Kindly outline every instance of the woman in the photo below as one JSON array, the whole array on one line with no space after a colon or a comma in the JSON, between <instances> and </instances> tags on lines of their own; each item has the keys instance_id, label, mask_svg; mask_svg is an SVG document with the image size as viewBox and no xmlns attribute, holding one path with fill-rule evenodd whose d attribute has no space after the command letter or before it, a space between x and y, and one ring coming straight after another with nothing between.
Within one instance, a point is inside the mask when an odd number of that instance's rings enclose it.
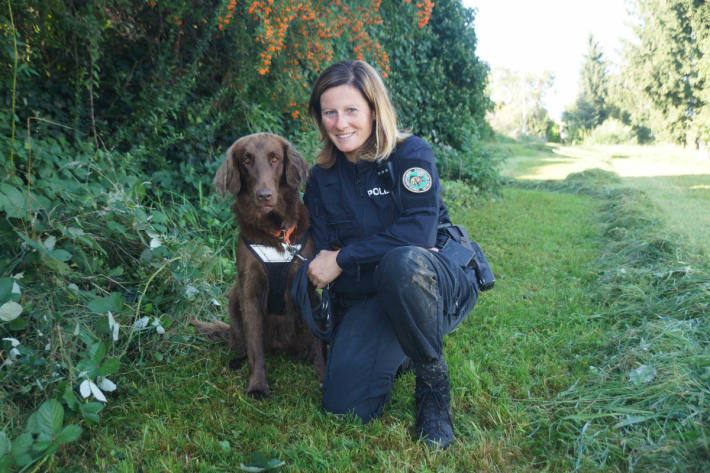
<instances>
[{"instance_id":1,"label":"woman","mask_svg":"<svg viewBox=\"0 0 710 473\"><path fill-rule=\"evenodd\" d=\"M323 406L326 411L338 414L355 413L364 423L380 415L392 389L395 374L407 357L412 361L416 377L415 399L417 404L416 431L430 445L446 447L455 439L449 409L449 382L447 366L442 353L443 336L453 330L474 306L478 293L473 270L464 270L435 249L438 225L451 222L440 196L440 186L433 153L429 145L419 138L400 132L397 128L396 114L381 78L371 66L361 61L346 61L332 65L322 73L315 83L309 103L309 111L320 131L324 145L307 183L304 200L310 212L311 230L317 254L306 269L310 281L320 289L330 284L337 326L329 349L327 370L323 388Z\"/></svg>"}]
</instances>

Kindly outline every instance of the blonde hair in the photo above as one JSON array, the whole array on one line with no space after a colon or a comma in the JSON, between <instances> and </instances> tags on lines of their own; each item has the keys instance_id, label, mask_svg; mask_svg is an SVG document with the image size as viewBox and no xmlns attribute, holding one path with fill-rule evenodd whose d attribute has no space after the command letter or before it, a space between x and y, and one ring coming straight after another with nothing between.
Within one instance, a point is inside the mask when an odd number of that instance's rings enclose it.
<instances>
[{"instance_id":1,"label":"blonde hair","mask_svg":"<svg viewBox=\"0 0 710 473\"><path fill-rule=\"evenodd\" d=\"M363 61L343 61L334 64L325 69L315 82L309 102L309 112L312 119L320 131L323 146L315 163L326 168L332 166L335 162L337 154L337 149L330 139L322 123L320 99L323 93L328 89L342 85L350 85L358 89L374 114L373 132L363 145L363 151L359 158L369 161L384 159L391 154L398 142L409 135L398 130L396 111L391 102L386 88L380 76L373 67Z\"/></svg>"}]
</instances>

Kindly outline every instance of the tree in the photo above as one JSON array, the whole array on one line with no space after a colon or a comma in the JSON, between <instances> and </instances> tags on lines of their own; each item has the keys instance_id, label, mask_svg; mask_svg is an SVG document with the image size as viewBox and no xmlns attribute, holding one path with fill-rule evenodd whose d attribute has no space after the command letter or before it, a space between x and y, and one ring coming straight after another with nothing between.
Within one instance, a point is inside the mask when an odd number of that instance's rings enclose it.
<instances>
[{"instance_id":1,"label":"tree","mask_svg":"<svg viewBox=\"0 0 710 473\"><path fill-rule=\"evenodd\" d=\"M628 50L627 57L635 82L662 115L666 124L666 130L676 142L686 144L689 137L693 140L700 137L708 138L710 126L710 111L706 108L710 100L709 84L707 79L710 69L710 6L707 2L698 0L636 0L636 6L639 23L633 27L639 41Z\"/></svg>"},{"instance_id":2,"label":"tree","mask_svg":"<svg viewBox=\"0 0 710 473\"><path fill-rule=\"evenodd\" d=\"M414 2L398 0L384 0L381 6L383 24L377 35L378 40L386 45L391 62L391 70L388 82L402 125L417 134L426 137L436 144L444 144L460 150L465 146L466 137L472 134L479 137L487 132L488 126L485 120L485 113L492 105L485 91L487 82L488 66L476 57L476 36L473 26L474 10L463 7L461 0L443 0L437 1L427 25L420 27L421 21L413 28L411 11Z\"/></svg>"},{"instance_id":3,"label":"tree","mask_svg":"<svg viewBox=\"0 0 710 473\"><path fill-rule=\"evenodd\" d=\"M605 60L600 46L591 34L588 40L588 48L580 77L578 96L573 107L566 108L562 118L567 130L568 138L575 139L603 123L609 115L609 110L607 102L608 96L608 75Z\"/></svg>"},{"instance_id":4,"label":"tree","mask_svg":"<svg viewBox=\"0 0 710 473\"><path fill-rule=\"evenodd\" d=\"M492 127L499 132L512 136L519 135L535 136L548 140L547 132L552 122L544 105L544 98L554 84L554 75L549 71L544 71L538 74L530 73L525 74L504 68L493 70L490 86L491 97L496 105L489 119Z\"/></svg>"}]
</instances>

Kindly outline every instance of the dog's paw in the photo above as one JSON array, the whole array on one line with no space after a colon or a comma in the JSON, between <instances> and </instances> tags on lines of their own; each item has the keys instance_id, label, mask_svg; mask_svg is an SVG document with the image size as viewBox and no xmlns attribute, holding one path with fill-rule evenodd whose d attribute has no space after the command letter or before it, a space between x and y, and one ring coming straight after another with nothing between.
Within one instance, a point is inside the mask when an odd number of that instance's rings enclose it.
<instances>
[{"instance_id":1,"label":"dog's paw","mask_svg":"<svg viewBox=\"0 0 710 473\"><path fill-rule=\"evenodd\" d=\"M262 400L268 397L269 397L270 393L268 387L264 390L263 389L259 389L247 390L247 393L246 391L247 396L256 400Z\"/></svg>"},{"instance_id":2,"label":"dog's paw","mask_svg":"<svg viewBox=\"0 0 710 473\"><path fill-rule=\"evenodd\" d=\"M243 366L246 359L246 357L235 357L230 360L229 365L229 369L232 371L236 371L240 370L242 366Z\"/></svg>"}]
</instances>

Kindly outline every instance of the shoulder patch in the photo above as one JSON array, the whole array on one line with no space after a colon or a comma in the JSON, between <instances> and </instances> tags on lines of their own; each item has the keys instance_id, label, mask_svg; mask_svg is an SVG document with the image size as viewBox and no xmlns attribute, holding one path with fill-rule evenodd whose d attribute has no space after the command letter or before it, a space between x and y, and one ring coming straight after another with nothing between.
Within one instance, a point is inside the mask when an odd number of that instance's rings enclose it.
<instances>
[{"instance_id":1,"label":"shoulder patch","mask_svg":"<svg viewBox=\"0 0 710 473\"><path fill-rule=\"evenodd\" d=\"M408 190L415 193L424 193L430 189L433 181L430 173L421 167L411 167L404 172L402 178L404 187Z\"/></svg>"}]
</instances>

